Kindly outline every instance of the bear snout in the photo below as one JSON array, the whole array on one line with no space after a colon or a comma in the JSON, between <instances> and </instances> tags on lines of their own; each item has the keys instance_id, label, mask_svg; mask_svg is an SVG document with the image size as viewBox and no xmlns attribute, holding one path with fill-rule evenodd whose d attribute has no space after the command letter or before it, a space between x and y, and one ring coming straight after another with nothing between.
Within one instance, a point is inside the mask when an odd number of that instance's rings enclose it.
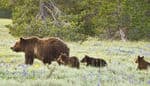
<instances>
[{"instance_id":1,"label":"bear snout","mask_svg":"<svg viewBox=\"0 0 150 86\"><path fill-rule=\"evenodd\" d=\"M82 63L87 62L84 58L80 61Z\"/></svg>"},{"instance_id":2,"label":"bear snout","mask_svg":"<svg viewBox=\"0 0 150 86\"><path fill-rule=\"evenodd\" d=\"M15 48L11 47L9 48L12 50Z\"/></svg>"},{"instance_id":3,"label":"bear snout","mask_svg":"<svg viewBox=\"0 0 150 86\"><path fill-rule=\"evenodd\" d=\"M14 47L10 47L11 50L16 52L20 52L20 50L19 49Z\"/></svg>"},{"instance_id":4,"label":"bear snout","mask_svg":"<svg viewBox=\"0 0 150 86\"><path fill-rule=\"evenodd\" d=\"M16 51L14 47L10 47L10 48L12 51Z\"/></svg>"},{"instance_id":5,"label":"bear snout","mask_svg":"<svg viewBox=\"0 0 150 86\"><path fill-rule=\"evenodd\" d=\"M138 60L136 60L135 63L138 63Z\"/></svg>"}]
</instances>

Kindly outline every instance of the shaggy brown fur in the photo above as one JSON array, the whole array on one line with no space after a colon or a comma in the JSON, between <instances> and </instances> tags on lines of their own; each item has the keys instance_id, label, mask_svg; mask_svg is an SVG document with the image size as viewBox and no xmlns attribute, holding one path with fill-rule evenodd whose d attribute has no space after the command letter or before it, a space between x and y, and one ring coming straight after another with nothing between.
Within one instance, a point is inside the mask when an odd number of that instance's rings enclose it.
<instances>
[{"instance_id":1,"label":"shaggy brown fur","mask_svg":"<svg viewBox=\"0 0 150 86\"><path fill-rule=\"evenodd\" d=\"M87 63L86 66L90 66L89 65L91 66L98 67L103 67L107 65L106 61L105 60L96 58L90 57L86 55L85 56L81 61L83 63Z\"/></svg>"},{"instance_id":2,"label":"shaggy brown fur","mask_svg":"<svg viewBox=\"0 0 150 86\"><path fill-rule=\"evenodd\" d=\"M137 69L143 70L141 69L147 69L149 65L150 68L150 63L144 60L144 56L140 57L139 55L135 62L136 63L138 63L138 65Z\"/></svg>"},{"instance_id":3,"label":"shaggy brown fur","mask_svg":"<svg viewBox=\"0 0 150 86\"><path fill-rule=\"evenodd\" d=\"M79 68L80 64L78 58L74 56L70 57L65 54L61 54L57 60L57 61L59 64L68 65L72 67L80 69Z\"/></svg>"},{"instance_id":4,"label":"shaggy brown fur","mask_svg":"<svg viewBox=\"0 0 150 86\"><path fill-rule=\"evenodd\" d=\"M42 61L43 61L44 64L49 63L47 64L51 64L51 61L56 60L62 52L63 53L67 53L65 54L69 56L69 49L65 43L61 40L57 38L53 37L47 38L29 37L30 38L20 38L20 40L16 42L14 46L10 48L14 51L17 52L24 52L25 54L25 64L29 64L32 65L34 60L34 58L36 58Z\"/></svg>"}]
</instances>

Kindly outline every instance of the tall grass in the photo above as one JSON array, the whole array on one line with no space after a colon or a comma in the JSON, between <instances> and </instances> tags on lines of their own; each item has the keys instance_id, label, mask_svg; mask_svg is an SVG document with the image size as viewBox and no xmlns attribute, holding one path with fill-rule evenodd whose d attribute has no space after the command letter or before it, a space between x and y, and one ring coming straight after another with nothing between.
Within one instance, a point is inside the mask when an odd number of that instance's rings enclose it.
<instances>
[{"instance_id":1,"label":"tall grass","mask_svg":"<svg viewBox=\"0 0 150 86\"><path fill-rule=\"evenodd\" d=\"M8 23L12 21L8 20L0 19L0 82L0 86L150 86L150 69L145 71L143 71L137 70L137 65L135 62L135 58L139 55L144 55L146 60L150 61L150 43L145 41L127 42L126 43L119 41L101 41L97 39L91 38L90 38L86 41L82 43L68 42L67 43L70 48L70 52L72 56L76 56L81 60L84 56L85 55L94 56L92 57L102 58L106 60L109 66L102 68L86 67L85 64L80 64L80 69L71 68L66 66L60 66L55 62L54 62L50 65L43 65L42 61L36 60L35 60L33 65L31 66L24 65L24 53L17 53L13 52L9 49L15 42L17 38L12 37L9 33L8 29L3 26Z\"/></svg>"}]
</instances>

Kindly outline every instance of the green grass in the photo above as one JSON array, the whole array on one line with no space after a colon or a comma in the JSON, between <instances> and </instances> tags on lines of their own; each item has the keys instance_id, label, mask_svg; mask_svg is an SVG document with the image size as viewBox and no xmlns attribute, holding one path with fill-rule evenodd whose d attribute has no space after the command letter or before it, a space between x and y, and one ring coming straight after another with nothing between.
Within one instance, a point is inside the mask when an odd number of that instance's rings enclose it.
<instances>
[{"instance_id":1,"label":"green grass","mask_svg":"<svg viewBox=\"0 0 150 86\"><path fill-rule=\"evenodd\" d=\"M2 19L1 17L0 22L0 26L11 24L13 22L9 19Z\"/></svg>"},{"instance_id":2,"label":"green grass","mask_svg":"<svg viewBox=\"0 0 150 86\"><path fill-rule=\"evenodd\" d=\"M106 60L109 66L102 68L86 67L84 63L79 66L81 66L79 70L65 66L60 66L55 62L53 62L50 66L49 64L49 68L40 61L39 60L35 60L33 65L32 66L28 66L24 65L24 53L17 53L13 52L10 50L10 46L13 46L17 38L12 37L9 33L8 29L4 27L4 25L9 24L11 24L11 20L6 19L0 19L0 82L1 80L0 86L54 86L150 86L150 69L145 71L141 71L137 70L136 71L137 65L135 62L135 58L139 55L144 55L146 60L150 61L150 42L139 41L133 42L126 42L126 43L119 41L102 41L92 38L90 38L86 41L81 44L79 43L71 42L67 42L68 46L69 46L71 51L71 55L76 56L81 60L84 56L85 55L87 55L95 57L102 58Z\"/></svg>"}]
</instances>

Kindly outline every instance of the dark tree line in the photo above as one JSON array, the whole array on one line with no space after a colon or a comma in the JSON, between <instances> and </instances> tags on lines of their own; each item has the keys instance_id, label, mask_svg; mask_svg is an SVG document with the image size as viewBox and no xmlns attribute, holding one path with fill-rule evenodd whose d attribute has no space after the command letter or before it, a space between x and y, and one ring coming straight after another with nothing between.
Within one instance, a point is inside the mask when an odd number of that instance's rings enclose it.
<instances>
[{"instance_id":1,"label":"dark tree line","mask_svg":"<svg viewBox=\"0 0 150 86\"><path fill-rule=\"evenodd\" d=\"M69 40L85 40L88 36L95 37L102 39L120 39L124 41L131 40L149 40L150 36L150 0L0 0L0 4L1 8L8 8L12 10L12 15L13 25L9 26L11 34L15 36L29 36L34 35L42 37L47 36L56 36Z\"/></svg>"}]
</instances>

